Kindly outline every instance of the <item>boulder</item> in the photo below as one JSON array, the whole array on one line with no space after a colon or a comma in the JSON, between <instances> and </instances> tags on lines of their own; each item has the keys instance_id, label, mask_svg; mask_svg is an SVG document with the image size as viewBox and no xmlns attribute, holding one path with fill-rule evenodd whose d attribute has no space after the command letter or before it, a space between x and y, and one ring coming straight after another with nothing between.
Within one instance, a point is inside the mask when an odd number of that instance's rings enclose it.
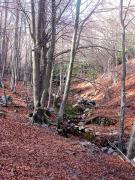
<instances>
[{"instance_id":1,"label":"boulder","mask_svg":"<svg viewBox=\"0 0 135 180\"><path fill-rule=\"evenodd\" d=\"M83 104L83 105L91 107L96 106L96 101L94 100L84 99L80 99L79 101L78 99L78 104Z\"/></svg>"},{"instance_id":2,"label":"boulder","mask_svg":"<svg viewBox=\"0 0 135 180\"><path fill-rule=\"evenodd\" d=\"M98 117L95 117L87 121L86 124L93 124L103 126L107 126L114 125L116 122L117 121L108 117L96 116Z\"/></svg>"},{"instance_id":3,"label":"boulder","mask_svg":"<svg viewBox=\"0 0 135 180\"><path fill-rule=\"evenodd\" d=\"M3 95L4 96L0 96L0 103L2 106L6 106L7 104L11 104L13 100L12 101L12 97Z\"/></svg>"}]
</instances>

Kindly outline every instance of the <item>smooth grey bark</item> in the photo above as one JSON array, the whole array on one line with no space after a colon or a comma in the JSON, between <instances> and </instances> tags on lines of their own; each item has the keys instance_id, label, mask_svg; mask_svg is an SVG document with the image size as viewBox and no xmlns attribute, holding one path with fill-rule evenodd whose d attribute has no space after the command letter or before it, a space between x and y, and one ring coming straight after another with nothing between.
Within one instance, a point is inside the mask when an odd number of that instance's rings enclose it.
<instances>
[{"instance_id":1,"label":"smooth grey bark","mask_svg":"<svg viewBox=\"0 0 135 180\"><path fill-rule=\"evenodd\" d=\"M12 69L11 84L11 89L15 94L16 90L17 77L18 73L17 75L18 70L18 66L19 52L19 31L18 33L19 25L19 17L18 4L17 0L15 1L16 5L16 16L15 29L14 44L14 54L12 60Z\"/></svg>"},{"instance_id":2,"label":"smooth grey bark","mask_svg":"<svg viewBox=\"0 0 135 180\"><path fill-rule=\"evenodd\" d=\"M48 100L47 109L49 109L51 104L51 99L52 91L53 77L54 68L52 68L51 76L50 83L49 92L49 96Z\"/></svg>"},{"instance_id":3,"label":"smooth grey bark","mask_svg":"<svg viewBox=\"0 0 135 180\"><path fill-rule=\"evenodd\" d=\"M56 9L55 0L52 0L51 3L52 9L51 24L51 28L52 32L51 36L51 40L49 52L47 66L46 76L46 80L43 93L42 92L41 102L41 106L44 107L45 103L46 99L47 101L48 92L50 85L51 74L54 60L55 43L56 35Z\"/></svg>"},{"instance_id":4,"label":"smooth grey bark","mask_svg":"<svg viewBox=\"0 0 135 180\"><path fill-rule=\"evenodd\" d=\"M41 21L40 17L42 12L40 8L41 8L42 0L40 0L38 6L39 6L38 17L38 26L37 31L39 30L39 32L37 32L36 31L36 24L35 15L36 17L35 10L35 1L33 0L31 0L31 5L32 21L32 35L34 47L33 50L32 64L33 66L33 93L34 103L34 107L36 108L40 106L40 95L41 97L40 92L40 65L41 51L41 47L39 42L41 41L40 33L41 33Z\"/></svg>"},{"instance_id":5,"label":"smooth grey bark","mask_svg":"<svg viewBox=\"0 0 135 180\"><path fill-rule=\"evenodd\" d=\"M121 87L121 97L120 112L119 128L119 147L121 151L123 151L124 145L124 127L125 115L126 99L126 87L125 83L126 79L126 64L125 49L125 28L126 28L124 24L123 13L123 0L120 0L120 18L122 30L122 72Z\"/></svg>"},{"instance_id":6,"label":"smooth grey bark","mask_svg":"<svg viewBox=\"0 0 135 180\"><path fill-rule=\"evenodd\" d=\"M60 62L60 70L59 74L60 78L60 82L59 91L61 92L59 92L61 95L63 88L63 79L64 77L62 75L62 62Z\"/></svg>"},{"instance_id":7,"label":"smooth grey bark","mask_svg":"<svg viewBox=\"0 0 135 180\"><path fill-rule=\"evenodd\" d=\"M133 123L133 124L130 138L127 150L127 157L130 159L132 159L133 155L133 147L135 144L135 119Z\"/></svg>"},{"instance_id":8,"label":"smooth grey bark","mask_svg":"<svg viewBox=\"0 0 135 180\"><path fill-rule=\"evenodd\" d=\"M2 73L1 77L3 78L4 76L5 68L6 68L7 54L7 44L8 42L6 37L7 35L6 36L7 23L8 9L8 2L10 1L7 0L5 1L6 5L5 10L4 25L3 34L2 49L2 57L1 55L3 65L2 69Z\"/></svg>"},{"instance_id":9,"label":"smooth grey bark","mask_svg":"<svg viewBox=\"0 0 135 180\"><path fill-rule=\"evenodd\" d=\"M28 65L27 67L28 63L28 51L29 53L28 48L28 42L27 33L26 24L26 20L25 23L25 29L26 43L26 50L25 54L26 52L25 57L25 62L23 70L24 77L23 75L23 81L24 85L28 86L27 85L28 79Z\"/></svg>"},{"instance_id":10,"label":"smooth grey bark","mask_svg":"<svg viewBox=\"0 0 135 180\"><path fill-rule=\"evenodd\" d=\"M35 2L34 0L31 0L32 23L32 36L34 44L33 53L33 89L34 103L34 107L37 108L41 106L42 106L43 109L45 103L44 103L46 99L45 96L45 92L48 91L50 83L51 73L52 68L53 56L55 44L55 37L54 39L56 25L55 24L56 13L55 6L55 2L56 1L52 0L52 14L51 25L52 29L51 38L51 45L49 51L49 57L47 57L48 51L47 45L48 41L46 31L46 14L47 10L46 1L44 0L40 0L38 3L38 12L37 27L36 25Z\"/></svg>"},{"instance_id":11,"label":"smooth grey bark","mask_svg":"<svg viewBox=\"0 0 135 180\"><path fill-rule=\"evenodd\" d=\"M73 35L71 48L70 61L68 69L67 77L65 86L64 93L62 101L58 115L58 129L62 128L61 127L61 123L63 119L64 114L65 106L68 96L70 85L72 73L75 56L76 50L77 35L79 23L80 8L81 4L81 0L77 0L76 9L76 15L74 29Z\"/></svg>"},{"instance_id":12,"label":"smooth grey bark","mask_svg":"<svg viewBox=\"0 0 135 180\"><path fill-rule=\"evenodd\" d=\"M48 8L45 0L39 0L38 3L38 17L36 20L35 6L36 6L35 1L31 0L31 5L32 25L32 30L30 27L31 37L32 37L34 46L33 51L33 89L34 105L35 109L41 107L39 108L44 109L45 103L48 98L50 83L52 68L54 60L54 55L56 40L56 9L57 9L55 0L51 0L51 21L48 17L47 19L47 14ZM37 19L37 27L36 25L36 21Z\"/></svg>"}]
</instances>

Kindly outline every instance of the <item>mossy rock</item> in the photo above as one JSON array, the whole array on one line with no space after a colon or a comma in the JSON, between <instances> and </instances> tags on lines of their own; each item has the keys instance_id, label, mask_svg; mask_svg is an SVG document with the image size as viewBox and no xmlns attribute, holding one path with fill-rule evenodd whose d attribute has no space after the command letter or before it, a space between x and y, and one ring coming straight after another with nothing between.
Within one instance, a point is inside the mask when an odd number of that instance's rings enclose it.
<instances>
[{"instance_id":1,"label":"mossy rock","mask_svg":"<svg viewBox=\"0 0 135 180\"><path fill-rule=\"evenodd\" d=\"M94 142L96 137L95 133L91 131L85 131L83 134L83 138L89 141Z\"/></svg>"},{"instance_id":2,"label":"mossy rock","mask_svg":"<svg viewBox=\"0 0 135 180\"><path fill-rule=\"evenodd\" d=\"M115 120L107 117L103 117L97 116L99 117L96 117L86 122L86 124L93 124L103 126L108 126L113 125L117 122Z\"/></svg>"}]
</instances>

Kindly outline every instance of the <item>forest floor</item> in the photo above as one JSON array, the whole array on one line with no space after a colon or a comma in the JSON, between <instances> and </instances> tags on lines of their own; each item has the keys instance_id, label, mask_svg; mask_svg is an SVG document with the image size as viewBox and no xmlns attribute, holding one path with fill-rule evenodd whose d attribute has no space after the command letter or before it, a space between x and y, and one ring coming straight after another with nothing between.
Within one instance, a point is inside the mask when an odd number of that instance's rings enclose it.
<instances>
[{"instance_id":1,"label":"forest floor","mask_svg":"<svg viewBox=\"0 0 135 180\"><path fill-rule=\"evenodd\" d=\"M73 137L71 138L65 138L59 135L52 129L46 126L34 125L30 122L27 116L27 110L26 105L24 101L25 91L26 91L21 83L19 83L17 89L18 94L14 94L10 92L9 87L6 90L7 95L13 97L13 104L8 105L8 107L1 107L0 111L5 113L5 117L0 117L0 180L16 179L21 180L31 180L35 179L40 180L58 180L62 179L64 180L68 179L79 180L77 179L86 180L84 179L93 180L104 179L109 180L113 179L115 180L120 179L127 180L131 180L135 179L135 169L129 164L124 161L120 160L118 157L106 155L107 154L102 153L100 149L88 150L83 146L79 140ZM0 95L2 95L2 89L0 89Z\"/></svg>"}]
</instances>

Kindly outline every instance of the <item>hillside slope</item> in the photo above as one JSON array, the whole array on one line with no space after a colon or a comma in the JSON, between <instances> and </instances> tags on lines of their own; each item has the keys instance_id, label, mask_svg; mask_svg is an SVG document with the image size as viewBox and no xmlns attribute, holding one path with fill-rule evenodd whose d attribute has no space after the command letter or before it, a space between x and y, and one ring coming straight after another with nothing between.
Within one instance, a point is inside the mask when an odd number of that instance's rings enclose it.
<instances>
[{"instance_id":1,"label":"hillside slope","mask_svg":"<svg viewBox=\"0 0 135 180\"><path fill-rule=\"evenodd\" d=\"M90 179L116 179L126 179L131 180L135 179L135 169L128 164L113 156L112 157L104 154L99 150L89 151L82 146L78 140L63 138L65 137L61 137L49 128L45 126L34 125L30 123L26 115L27 113L26 105L22 98L24 96L25 90L23 90L23 86L20 83L17 89L20 94L12 94L7 88L6 90L7 94L12 96L14 104L12 104L7 107L1 107L1 111L7 116L3 117L0 117L0 179L4 180L13 179L25 180L42 179L46 180L57 179L64 179L62 180L71 179ZM2 94L2 90L0 90L0 94Z\"/></svg>"},{"instance_id":2,"label":"hillside slope","mask_svg":"<svg viewBox=\"0 0 135 180\"><path fill-rule=\"evenodd\" d=\"M112 80L112 74L105 74L96 79L94 83L93 81L88 82L89 80L87 77L87 81L80 80L76 80L72 86L72 93L74 97L74 101L76 102L78 98L80 98L96 100L97 104L98 105L94 108L93 108L91 113L90 114L86 119L86 121L95 117L108 117L114 119L116 122L116 124L112 126L108 126L104 127L91 125L87 126L88 127L93 130L103 135L113 134L118 135L118 126L120 107L120 97L121 81L120 83L121 75L121 65L119 65L117 71L118 79L117 83L114 84ZM135 115L135 60L133 59L134 60L129 60L127 63L127 69L126 88L126 92L127 100L126 111L125 130L126 134L130 135L130 132Z\"/></svg>"}]
</instances>

